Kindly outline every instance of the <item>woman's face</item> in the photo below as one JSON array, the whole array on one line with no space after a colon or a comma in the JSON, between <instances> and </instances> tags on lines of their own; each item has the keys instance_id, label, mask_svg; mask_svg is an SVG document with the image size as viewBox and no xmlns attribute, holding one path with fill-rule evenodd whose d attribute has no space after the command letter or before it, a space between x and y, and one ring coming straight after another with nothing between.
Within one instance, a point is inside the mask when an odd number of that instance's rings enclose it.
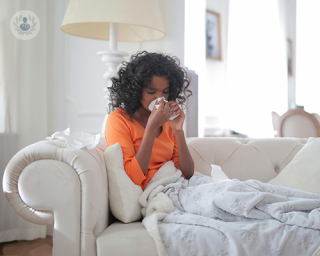
<instances>
[{"instance_id":1,"label":"woman's face","mask_svg":"<svg viewBox=\"0 0 320 256\"><path fill-rule=\"evenodd\" d=\"M168 102L169 94L169 82L166 78L165 76L161 77L155 76L153 76L150 83L147 88L144 88L142 92L141 104L142 104L144 108L150 111L148 107L151 102L156 99L163 96Z\"/></svg>"}]
</instances>

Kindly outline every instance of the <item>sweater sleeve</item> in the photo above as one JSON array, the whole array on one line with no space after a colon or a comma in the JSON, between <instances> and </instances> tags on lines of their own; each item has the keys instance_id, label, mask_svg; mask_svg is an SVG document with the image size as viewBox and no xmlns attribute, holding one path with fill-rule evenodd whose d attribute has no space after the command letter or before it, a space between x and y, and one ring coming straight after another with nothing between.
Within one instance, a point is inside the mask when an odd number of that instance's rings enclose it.
<instances>
[{"instance_id":1,"label":"sweater sleeve","mask_svg":"<svg viewBox=\"0 0 320 256\"><path fill-rule=\"evenodd\" d=\"M114 115L110 114L107 120L105 132L105 136L107 143L108 147L118 142L121 146L122 151L123 155L124 168L127 174L130 178L136 185L140 185L146 178L141 169L140 165L137 160L135 156L136 153L134 147L129 128L127 125L125 120L121 117Z\"/></svg>"},{"instance_id":2,"label":"sweater sleeve","mask_svg":"<svg viewBox=\"0 0 320 256\"><path fill-rule=\"evenodd\" d=\"M181 170L178 164L178 149L177 142L175 136L173 136L174 138L174 147L172 160L174 163L176 168L180 170ZM193 159L194 167L193 175L194 175L195 169L195 164ZM182 172L182 176L186 179L186 178Z\"/></svg>"}]
</instances>

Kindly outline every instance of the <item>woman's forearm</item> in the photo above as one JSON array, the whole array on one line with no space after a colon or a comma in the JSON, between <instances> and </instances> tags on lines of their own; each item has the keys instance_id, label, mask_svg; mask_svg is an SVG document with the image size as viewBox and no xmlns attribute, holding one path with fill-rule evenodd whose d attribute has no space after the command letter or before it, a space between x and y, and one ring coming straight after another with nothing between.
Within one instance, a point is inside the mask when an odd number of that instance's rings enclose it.
<instances>
[{"instance_id":1,"label":"woman's forearm","mask_svg":"<svg viewBox=\"0 0 320 256\"><path fill-rule=\"evenodd\" d=\"M146 175L150 161L151 155L157 129L152 128L147 126L145 130L144 135L142 139L141 144L135 156L137 160L144 175Z\"/></svg>"},{"instance_id":2,"label":"woman's forearm","mask_svg":"<svg viewBox=\"0 0 320 256\"><path fill-rule=\"evenodd\" d=\"M192 177L193 176L194 168L194 163L191 155L188 148L184 135L184 131L182 130L180 131L173 131L174 134L177 142L178 150L178 164L184 176L188 179Z\"/></svg>"}]
</instances>

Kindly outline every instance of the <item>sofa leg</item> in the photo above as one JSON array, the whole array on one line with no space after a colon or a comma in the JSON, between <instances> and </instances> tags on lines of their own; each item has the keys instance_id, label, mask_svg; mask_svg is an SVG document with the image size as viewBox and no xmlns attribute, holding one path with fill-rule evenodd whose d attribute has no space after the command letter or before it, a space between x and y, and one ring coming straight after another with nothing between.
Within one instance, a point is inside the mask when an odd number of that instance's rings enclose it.
<instances>
[{"instance_id":1,"label":"sofa leg","mask_svg":"<svg viewBox=\"0 0 320 256\"><path fill-rule=\"evenodd\" d=\"M80 249L81 244L80 241L80 216L76 216L76 212L69 208L62 212L54 212L54 219L53 242L53 247L52 256L81 256Z\"/></svg>"}]
</instances>

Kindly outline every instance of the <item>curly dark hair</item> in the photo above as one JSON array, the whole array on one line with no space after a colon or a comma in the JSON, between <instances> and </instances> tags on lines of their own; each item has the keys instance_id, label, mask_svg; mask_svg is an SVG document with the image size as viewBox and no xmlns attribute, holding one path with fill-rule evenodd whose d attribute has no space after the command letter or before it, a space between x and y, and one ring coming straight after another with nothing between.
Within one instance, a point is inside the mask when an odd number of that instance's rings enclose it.
<instances>
[{"instance_id":1,"label":"curly dark hair","mask_svg":"<svg viewBox=\"0 0 320 256\"><path fill-rule=\"evenodd\" d=\"M137 109L141 106L140 102L142 94L142 90L148 86L153 76L161 77L165 76L169 83L169 96L168 101L176 101L183 109L185 106L186 99L192 95L191 91L187 89L191 81L191 76L184 68L180 67L180 60L174 56L173 57L160 53L141 51L131 56L129 62L123 61L116 76L111 78L112 86L108 88L110 95L110 99L108 115L118 107L121 106L131 118L132 118Z\"/></svg>"}]
</instances>

